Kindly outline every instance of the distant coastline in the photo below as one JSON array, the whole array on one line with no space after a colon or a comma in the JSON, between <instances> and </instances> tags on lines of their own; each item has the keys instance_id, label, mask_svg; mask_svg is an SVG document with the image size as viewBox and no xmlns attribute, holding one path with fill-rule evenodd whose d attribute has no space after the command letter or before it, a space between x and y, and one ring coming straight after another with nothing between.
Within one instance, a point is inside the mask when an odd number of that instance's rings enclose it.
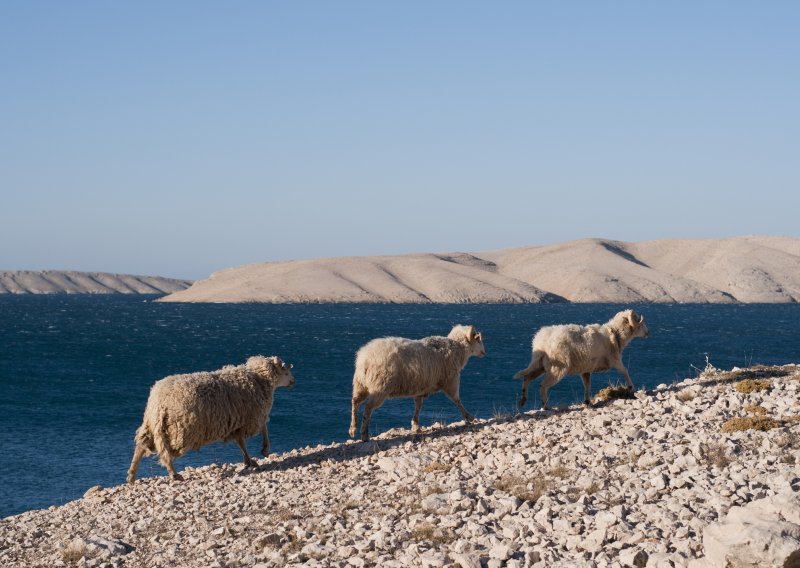
<instances>
[{"instance_id":1,"label":"distant coastline","mask_svg":"<svg viewBox=\"0 0 800 568\"><path fill-rule=\"evenodd\" d=\"M661 240L633 243L603 239L585 239L556 244L474 253L425 253L393 256L345 257L252 264L223 270L159 300L167 302L249 303L363 303L384 304L547 303L558 302L583 303L795 303L800 301L800 237L745 236L722 239Z\"/></svg>"},{"instance_id":2,"label":"distant coastline","mask_svg":"<svg viewBox=\"0 0 800 568\"><path fill-rule=\"evenodd\" d=\"M144 276L95 272L61 271L24 271L0 271L0 294L168 294L188 288L193 281L153 276Z\"/></svg>"}]
</instances>

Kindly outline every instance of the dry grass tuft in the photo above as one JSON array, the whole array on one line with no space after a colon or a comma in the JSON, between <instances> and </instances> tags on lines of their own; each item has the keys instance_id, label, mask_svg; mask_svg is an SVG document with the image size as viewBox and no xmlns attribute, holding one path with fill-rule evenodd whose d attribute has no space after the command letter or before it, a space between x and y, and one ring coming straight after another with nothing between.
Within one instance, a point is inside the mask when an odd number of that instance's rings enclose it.
<instances>
[{"instance_id":1,"label":"dry grass tuft","mask_svg":"<svg viewBox=\"0 0 800 568\"><path fill-rule=\"evenodd\" d=\"M280 549L282 553L286 554L290 554L295 553L301 550L304 545L300 540L292 531L285 533L284 537L286 541Z\"/></svg>"},{"instance_id":2,"label":"dry grass tuft","mask_svg":"<svg viewBox=\"0 0 800 568\"><path fill-rule=\"evenodd\" d=\"M272 515L274 519L280 522L283 522L296 519L301 518L301 515L295 510L288 507L280 507L275 509Z\"/></svg>"},{"instance_id":3,"label":"dry grass tuft","mask_svg":"<svg viewBox=\"0 0 800 568\"><path fill-rule=\"evenodd\" d=\"M746 394L763 391L768 391L771 387L769 380L757 379L746 379L736 383L735 390L738 392Z\"/></svg>"},{"instance_id":4,"label":"dry grass tuft","mask_svg":"<svg viewBox=\"0 0 800 568\"><path fill-rule=\"evenodd\" d=\"M797 432L787 431L775 438L774 442L779 448L789 450L800 449L800 436Z\"/></svg>"},{"instance_id":5,"label":"dry grass tuft","mask_svg":"<svg viewBox=\"0 0 800 568\"><path fill-rule=\"evenodd\" d=\"M528 501L534 504L549 488L549 481L542 479L534 479L529 484L527 479L519 475L505 475L499 479L494 483L494 487L499 490L514 496L523 501Z\"/></svg>"},{"instance_id":6,"label":"dry grass tuft","mask_svg":"<svg viewBox=\"0 0 800 568\"><path fill-rule=\"evenodd\" d=\"M694 390L684 390L676 394L677 399L682 402L688 402L696 398L697 394Z\"/></svg>"},{"instance_id":7,"label":"dry grass tuft","mask_svg":"<svg viewBox=\"0 0 800 568\"><path fill-rule=\"evenodd\" d=\"M64 549L62 553L62 561L69 563L77 562L84 558L90 559L94 556L86 544L79 541L72 541Z\"/></svg>"},{"instance_id":8,"label":"dry grass tuft","mask_svg":"<svg viewBox=\"0 0 800 568\"><path fill-rule=\"evenodd\" d=\"M585 490L585 494L592 495L597 492L601 489L600 485L596 482L592 482Z\"/></svg>"},{"instance_id":9,"label":"dry grass tuft","mask_svg":"<svg viewBox=\"0 0 800 568\"><path fill-rule=\"evenodd\" d=\"M615 399L635 399L634 393L626 387L622 386L610 386L603 389L596 395L595 400L600 401L605 401Z\"/></svg>"},{"instance_id":10,"label":"dry grass tuft","mask_svg":"<svg viewBox=\"0 0 800 568\"><path fill-rule=\"evenodd\" d=\"M433 484L435 485L428 486L423 489L420 494L423 498L433 494L442 494L448 491L442 486L438 484Z\"/></svg>"},{"instance_id":11,"label":"dry grass tuft","mask_svg":"<svg viewBox=\"0 0 800 568\"><path fill-rule=\"evenodd\" d=\"M790 375L790 371L779 366L773 366L757 365L744 369L739 369L731 371L722 371L715 369L707 373L705 370L701 376L704 382L725 383L741 381L751 379L765 379L777 377L784 377Z\"/></svg>"},{"instance_id":12,"label":"dry grass tuft","mask_svg":"<svg viewBox=\"0 0 800 568\"><path fill-rule=\"evenodd\" d=\"M768 413L767 409L762 406L754 404L749 404L744 407L745 411L751 414L754 414L758 416L764 416Z\"/></svg>"},{"instance_id":13,"label":"dry grass tuft","mask_svg":"<svg viewBox=\"0 0 800 568\"><path fill-rule=\"evenodd\" d=\"M444 473L449 472L452 468L454 464L446 464L436 461L429 464L423 468L423 473L433 473L440 472Z\"/></svg>"},{"instance_id":14,"label":"dry grass tuft","mask_svg":"<svg viewBox=\"0 0 800 568\"><path fill-rule=\"evenodd\" d=\"M428 541L436 545L447 544L452 542L456 539L454 534L437 529L434 525L426 522L418 525L411 532L411 538L416 541Z\"/></svg>"},{"instance_id":15,"label":"dry grass tuft","mask_svg":"<svg viewBox=\"0 0 800 568\"><path fill-rule=\"evenodd\" d=\"M338 506L333 508L333 512L339 517L344 517L348 510L354 509L358 509L359 503L353 499L349 499L340 503Z\"/></svg>"},{"instance_id":16,"label":"dry grass tuft","mask_svg":"<svg viewBox=\"0 0 800 568\"><path fill-rule=\"evenodd\" d=\"M571 472L567 467L563 466L558 466L549 470L547 473L549 476L558 478L563 479L569 477Z\"/></svg>"},{"instance_id":17,"label":"dry grass tuft","mask_svg":"<svg viewBox=\"0 0 800 568\"><path fill-rule=\"evenodd\" d=\"M507 410L503 408L494 407L493 409L492 418L499 422L509 421L515 418L515 413Z\"/></svg>"},{"instance_id":18,"label":"dry grass tuft","mask_svg":"<svg viewBox=\"0 0 800 568\"><path fill-rule=\"evenodd\" d=\"M721 444L701 444L701 461L707 465L711 466L712 465L721 470L729 466L732 461L728 455L725 446Z\"/></svg>"},{"instance_id":19,"label":"dry grass tuft","mask_svg":"<svg viewBox=\"0 0 800 568\"><path fill-rule=\"evenodd\" d=\"M750 430L766 431L778 427L779 423L772 418L760 416L749 416L747 417L738 417L730 419L723 424L721 430L725 433L729 433Z\"/></svg>"}]
</instances>

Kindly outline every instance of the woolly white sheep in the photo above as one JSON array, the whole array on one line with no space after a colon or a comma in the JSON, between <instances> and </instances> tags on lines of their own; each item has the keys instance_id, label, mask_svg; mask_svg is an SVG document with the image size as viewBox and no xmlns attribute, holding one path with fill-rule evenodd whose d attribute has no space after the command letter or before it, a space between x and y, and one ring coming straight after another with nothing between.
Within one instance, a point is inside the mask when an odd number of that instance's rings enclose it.
<instances>
[{"instance_id":1,"label":"woolly white sheep","mask_svg":"<svg viewBox=\"0 0 800 568\"><path fill-rule=\"evenodd\" d=\"M518 372L513 378L524 379L519 407L523 407L527 400L527 393L530 382L544 373L540 389L543 407L548 409L548 389L557 383L567 375L580 374L584 384L584 403L590 405L591 372L605 371L614 368L623 374L628 388L633 390L633 383L621 359L622 351L634 337L647 337L649 333L642 316L630 309L618 313L605 324L593 324L586 326L571 324L542 327L534 336L532 342L532 360L527 368Z\"/></svg>"},{"instance_id":2,"label":"woolly white sheep","mask_svg":"<svg viewBox=\"0 0 800 568\"><path fill-rule=\"evenodd\" d=\"M257 465L247 452L245 439L260 432L262 436L262 455L268 455L269 445L267 425L275 387L293 386L295 382L290 365L286 365L279 357L253 356L245 364L225 367L216 371L169 376L156 382L151 389L142 424L137 430L135 437L136 447L127 477L129 484L135 480L140 460L151 453L158 453L160 461L173 479L182 479L174 470L172 461L187 452L219 440L225 441L234 440L241 449L246 467Z\"/></svg>"},{"instance_id":3,"label":"woolly white sheep","mask_svg":"<svg viewBox=\"0 0 800 568\"><path fill-rule=\"evenodd\" d=\"M362 419L361 440L369 440L369 423L372 412L383 404L386 398L413 397L416 405L411 427L414 432L419 430L419 415L423 402L429 395L442 391L458 408L466 421L473 421L474 417L467 412L460 400L460 373L472 355L483 357L485 352L481 334L472 326L456 325L446 337L435 336L417 340L394 337L374 339L359 349L356 356L353 384L352 413L349 433L352 438L356 436L358 408L366 400Z\"/></svg>"}]
</instances>

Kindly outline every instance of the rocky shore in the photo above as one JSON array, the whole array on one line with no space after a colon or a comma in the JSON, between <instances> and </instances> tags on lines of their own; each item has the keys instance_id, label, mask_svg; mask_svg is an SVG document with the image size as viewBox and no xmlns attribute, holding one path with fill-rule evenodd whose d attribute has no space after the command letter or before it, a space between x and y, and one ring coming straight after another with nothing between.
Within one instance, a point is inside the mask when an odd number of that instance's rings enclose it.
<instances>
[{"instance_id":1,"label":"rocky shore","mask_svg":"<svg viewBox=\"0 0 800 568\"><path fill-rule=\"evenodd\" d=\"M751 547L759 547L755 558L765 565L795 566L800 560L800 365L719 371L709 366L699 377L637 393L633 399L596 400L594 407L573 406L548 412L533 410L517 416L501 416L471 424L432 425L417 436L400 429L381 434L368 443L353 442L305 448L261 460L259 468L246 470L239 463L184 469L184 482L173 482L163 477L142 479L131 486L90 489L83 499L45 510L33 511L0 520L0 565L117 567L196 566L443 566L723 566L732 558L745 563Z\"/></svg>"}]
</instances>

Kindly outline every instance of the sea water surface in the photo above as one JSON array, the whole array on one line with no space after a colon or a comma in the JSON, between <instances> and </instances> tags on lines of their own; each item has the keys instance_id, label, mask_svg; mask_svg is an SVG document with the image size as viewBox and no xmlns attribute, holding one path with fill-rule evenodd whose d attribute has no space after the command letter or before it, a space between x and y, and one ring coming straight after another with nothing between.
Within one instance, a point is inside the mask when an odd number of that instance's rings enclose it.
<instances>
[{"instance_id":1,"label":"sea water surface","mask_svg":"<svg viewBox=\"0 0 800 568\"><path fill-rule=\"evenodd\" d=\"M133 435L140 422L151 384L166 375L218 368L241 363L251 354L277 354L294 365L295 389L278 389L269 424L273 452L347 439L354 354L361 345L375 337L393 335L415 338L446 334L455 323L475 324L483 334L488 356L470 361L462 374L461 393L465 407L482 419L514 409L521 384L510 377L529 363L531 334L544 324L604 322L625 306L560 304L540 305L245 305L156 303L153 296L0 296L0 517L59 504L81 497L90 486L123 484L133 449ZM634 341L623 355L636 386L650 387L696 375L708 358L717 367L800 362L800 305L646 305L634 307L645 315L651 337ZM392 427L408 427L414 406L411 399L391 400L373 414L372 431L376 433ZM177 459L176 468L242 460L237 445L217 443ZM460 420L460 414L441 393L427 399L421 418L421 425ZM572 403L582 399L581 379L570 376L551 390L552 404ZM594 392L622 378L612 371L593 375ZM164 475L164 469L153 459L145 459L140 467L139 476ZM533 383L527 410L538 407L538 383ZM259 438L250 439L250 451L258 456Z\"/></svg>"}]
</instances>

